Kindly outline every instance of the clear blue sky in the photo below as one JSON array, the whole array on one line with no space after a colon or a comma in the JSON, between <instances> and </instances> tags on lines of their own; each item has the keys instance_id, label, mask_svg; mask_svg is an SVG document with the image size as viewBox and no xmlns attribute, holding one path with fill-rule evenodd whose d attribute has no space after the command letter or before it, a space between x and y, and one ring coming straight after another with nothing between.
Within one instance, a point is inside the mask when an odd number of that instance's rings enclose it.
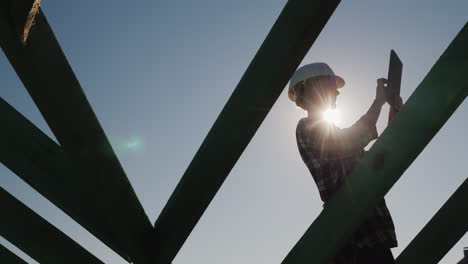
<instances>
[{"instance_id":1,"label":"clear blue sky","mask_svg":"<svg viewBox=\"0 0 468 264\"><path fill-rule=\"evenodd\" d=\"M230 1L203 0L143 1L104 0L56 1L43 0L43 8L54 31L150 219L154 222L201 143L285 4L286 0ZM321 202L316 187L297 150L294 131L297 122L305 113L296 108L283 92L248 147L174 261L176 263L279 263L293 246L321 210ZM343 113L343 127L352 124L372 102L377 78L386 76L390 49L395 49L404 63L402 97L406 100L468 19L468 0L422 0L352 1L348 0L341 3L303 62L325 61L348 82L338 99L338 107ZM465 101L389 193L386 198L395 222L400 246L392 251L396 257L455 190L467 177L465 164L468 146L468 106ZM107 263L126 263L119 257L0 164L0 185L97 256ZM0 52L0 95L44 131L53 138L52 134L3 54ZM440 263L455 263L462 258L462 248L468 244L466 235ZM135 138L141 141L140 149L128 150L124 145ZM380 132L385 129L386 107L378 127ZM0 243L13 248L1 238Z\"/></svg>"}]
</instances>

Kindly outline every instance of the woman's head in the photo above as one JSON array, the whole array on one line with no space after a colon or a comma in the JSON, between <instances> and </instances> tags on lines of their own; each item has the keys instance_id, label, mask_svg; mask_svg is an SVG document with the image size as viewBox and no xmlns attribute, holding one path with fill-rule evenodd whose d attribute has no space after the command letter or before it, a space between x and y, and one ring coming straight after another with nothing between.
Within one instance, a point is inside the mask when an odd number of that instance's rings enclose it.
<instances>
[{"instance_id":1,"label":"woman's head","mask_svg":"<svg viewBox=\"0 0 468 264\"><path fill-rule=\"evenodd\" d=\"M293 88L296 92L296 105L302 108L307 111L318 109L316 110L331 108L336 108L336 98L339 93L335 78L331 76L320 76L307 79L296 84Z\"/></svg>"},{"instance_id":2,"label":"woman's head","mask_svg":"<svg viewBox=\"0 0 468 264\"><path fill-rule=\"evenodd\" d=\"M335 75L332 69L325 63L318 62L305 65L296 70L296 71L291 78L288 94L289 98L299 106L308 111L315 109L322 110L325 108L336 108L336 98L339 93L337 89L344 86L344 80L340 77Z\"/></svg>"}]
</instances>

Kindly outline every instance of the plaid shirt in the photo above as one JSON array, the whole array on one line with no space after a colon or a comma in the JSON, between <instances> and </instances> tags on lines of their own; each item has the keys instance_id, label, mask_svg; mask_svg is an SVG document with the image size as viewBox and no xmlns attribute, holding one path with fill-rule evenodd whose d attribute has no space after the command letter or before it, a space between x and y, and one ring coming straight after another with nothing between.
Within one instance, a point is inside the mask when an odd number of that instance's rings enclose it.
<instances>
[{"instance_id":1,"label":"plaid shirt","mask_svg":"<svg viewBox=\"0 0 468 264\"><path fill-rule=\"evenodd\" d=\"M299 121L296 131L296 137L300 155L311 173L320 193L321 200L326 203L342 184L346 184L346 177L350 174L357 163L363 156L365 152L363 148L372 140L378 137L375 125L368 121L365 114L352 127L341 129L322 120L308 118L304 118ZM354 233L349 241L348 245L360 247L373 247L377 246L392 247L396 247L397 243L393 221L383 198L358 229Z\"/></svg>"}]
</instances>

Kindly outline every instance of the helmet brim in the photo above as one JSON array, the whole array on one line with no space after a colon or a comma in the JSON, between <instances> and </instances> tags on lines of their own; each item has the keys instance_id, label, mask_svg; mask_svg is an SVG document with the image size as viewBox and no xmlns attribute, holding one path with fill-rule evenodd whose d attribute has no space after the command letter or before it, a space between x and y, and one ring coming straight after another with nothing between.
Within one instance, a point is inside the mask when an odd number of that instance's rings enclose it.
<instances>
[{"instance_id":1,"label":"helmet brim","mask_svg":"<svg viewBox=\"0 0 468 264\"><path fill-rule=\"evenodd\" d=\"M334 78L335 76L337 88L339 89L344 87L345 83L344 79L339 76L335 75Z\"/></svg>"},{"instance_id":2,"label":"helmet brim","mask_svg":"<svg viewBox=\"0 0 468 264\"><path fill-rule=\"evenodd\" d=\"M339 76L336 75L332 77L336 78L335 79L336 85L338 90L344 87L345 85L345 83L344 79ZM296 102L297 96L297 94L296 89L293 88L288 90L288 96L291 101ZM296 84L293 85L293 86L294 87ZM321 76L316 76L319 77Z\"/></svg>"}]
</instances>

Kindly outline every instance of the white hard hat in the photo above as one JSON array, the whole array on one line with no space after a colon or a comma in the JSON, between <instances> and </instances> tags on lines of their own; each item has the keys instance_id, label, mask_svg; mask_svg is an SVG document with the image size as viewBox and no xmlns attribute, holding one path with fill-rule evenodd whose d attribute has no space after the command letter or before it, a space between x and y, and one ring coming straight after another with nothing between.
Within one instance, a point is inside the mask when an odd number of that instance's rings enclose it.
<instances>
[{"instance_id":1,"label":"white hard hat","mask_svg":"<svg viewBox=\"0 0 468 264\"><path fill-rule=\"evenodd\" d=\"M288 92L288 96L291 100L295 102L297 97L297 93L294 88L295 85L302 81L304 81L310 78L325 76L330 76L335 78L337 86L337 88L342 88L345 84L344 80L340 77L334 74L333 70L326 63L320 62L316 62L318 63L313 63L305 65L296 70L296 71L291 78Z\"/></svg>"}]
</instances>

